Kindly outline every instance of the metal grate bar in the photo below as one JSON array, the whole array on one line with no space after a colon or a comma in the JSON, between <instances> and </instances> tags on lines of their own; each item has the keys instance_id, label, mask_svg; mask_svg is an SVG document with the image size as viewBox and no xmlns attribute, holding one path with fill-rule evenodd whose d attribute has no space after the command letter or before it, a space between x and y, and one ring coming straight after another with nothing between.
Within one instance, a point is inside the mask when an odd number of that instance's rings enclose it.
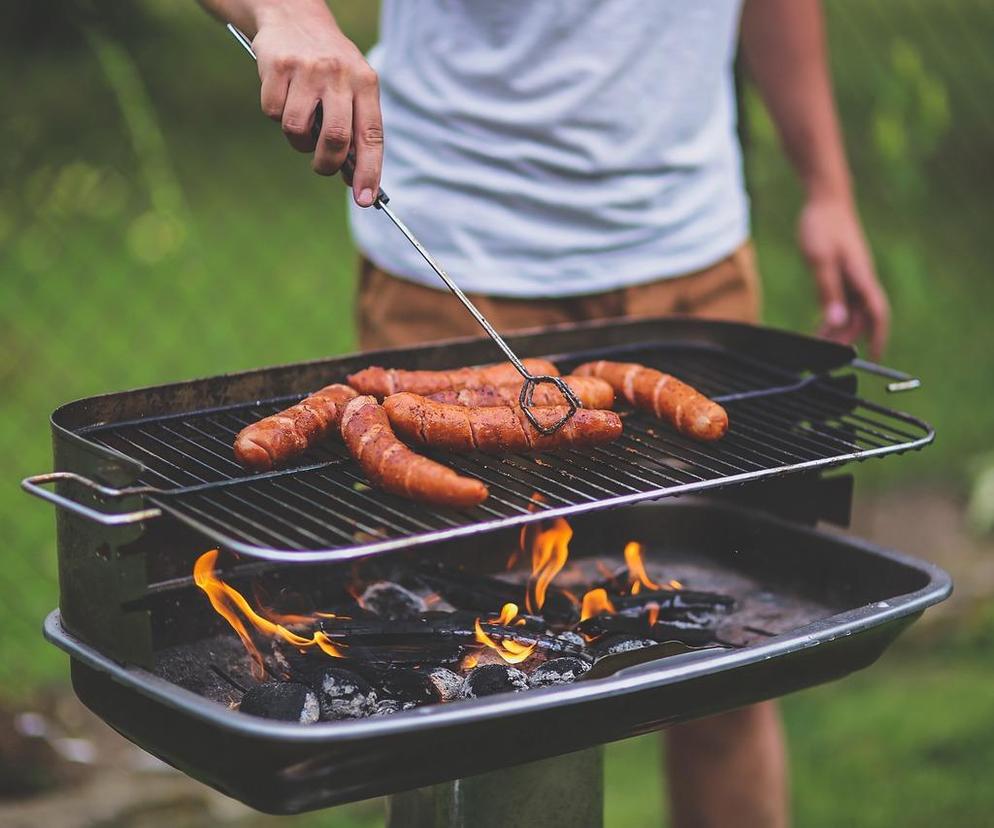
<instances>
[{"instance_id":1,"label":"metal grate bar","mask_svg":"<svg viewBox=\"0 0 994 828\"><path fill-rule=\"evenodd\" d=\"M294 468L259 474L248 473L235 461L230 449L238 430L299 400L304 394L88 428L86 438L130 457L145 466L138 482L162 491L148 499L218 542L246 555L279 560L341 560L378 551L521 524L550 515L562 515L789 473L920 447L931 440L931 429L913 418L861 400L822 376L796 373L712 346L670 345L628 346L557 359L564 372L590 358L609 358L641 362L672 374L725 403L732 426L724 439L711 445L692 441L647 414L620 406L626 431L614 444L588 449L496 457L474 454L456 456L429 450L424 454L486 484L492 493L484 504L464 511L420 505L373 489L343 445L331 443L307 452Z\"/></svg>"}]
</instances>

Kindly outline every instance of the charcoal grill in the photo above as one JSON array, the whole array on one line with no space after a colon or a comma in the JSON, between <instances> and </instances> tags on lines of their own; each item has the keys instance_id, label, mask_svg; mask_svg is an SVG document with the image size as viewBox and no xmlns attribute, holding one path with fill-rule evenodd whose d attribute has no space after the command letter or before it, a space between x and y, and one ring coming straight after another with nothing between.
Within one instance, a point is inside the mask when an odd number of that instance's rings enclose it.
<instances>
[{"instance_id":1,"label":"charcoal grill","mask_svg":"<svg viewBox=\"0 0 994 828\"><path fill-rule=\"evenodd\" d=\"M377 352L97 397L65 405L52 415L56 473L25 480L26 489L57 504L61 602L44 627L48 638L70 654L73 684L81 700L128 738L187 773L263 811L291 813L450 780L575 751L828 681L872 663L903 628L952 589L947 575L933 565L812 527L819 520L847 522L852 481L825 472L846 462L924 447L934 436L927 423L857 397L855 367L867 367L907 386L912 378L858 362L850 348L781 332L730 323L658 319L568 326L508 338L521 356L549 356L564 370L593 357L637 360L676 374L725 404L732 424L726 440L707 446L689 441L639 413L623 409L626 436L608 448L533 456L437 458L488 483L493 495L481 508L457 511L417 505L368 488L358 467L335 445L311 453L290 469L248 475L231 461L230 444L239 428L371 363L410 368L443 368L492 360L489 341L470 339L403 350ZM618 659L615 668L573 685L421 708L384 718L303 726L256 719L225 707L223 693L181 686L167 667L177 652L207 668L232 637L190 582L193 558L214 545L238 554L225 580L294 579L317 585L354 566L429 555L485 570L493 569L522 524L567 515L576 528L576 554L594 554L629 534L647 543L648 554L714 579L745 577L763 585L777 607L796 607L746 634L734 650L709 649L645 661ZM40 487L54 479L55 493Z\"/></svg>"}]
</instances>

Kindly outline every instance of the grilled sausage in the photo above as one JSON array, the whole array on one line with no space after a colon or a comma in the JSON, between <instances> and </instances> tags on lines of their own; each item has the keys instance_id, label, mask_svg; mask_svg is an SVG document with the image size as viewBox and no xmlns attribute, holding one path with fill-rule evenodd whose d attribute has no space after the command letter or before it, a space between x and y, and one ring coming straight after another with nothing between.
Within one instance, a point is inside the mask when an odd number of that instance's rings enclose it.
<instances>
[{"instance_id":1,"label":"grilled sausage","mask_svg":"<svg viewBox=\"0 0 994 828\"><path fill-rule=\"evenodd\" d=\"M303 453L324 438L337 433L345 403L357 396L356 392L346 385L334 384L326 387L291 407L247 426L237 435L234 444L234 456L244 467L259 471L268 471Z\"/></svg>"},{"instance_id":2,"label":"grilled sausage","mask_svg":"<svg viewBox=\"0 0 994 828\"><path fill-rule=\"evenodd\" d=\"M438 392L427 396L429 400L468 407L485 407L518 405L523 381L515 384L482 387ZM564 379L586 409L611 409L614 403L614 390L606 381L593 377L566 376ZM541 383L534 386L532 401L535 407L562 406L567 404L563 394L551 383Z\"/></svg>"},{"instance_id":3,"label":"grilled sausage","mask_svg":"<svg viewBox=\"0 0 994 828\"><path fill-rule=\"evenodd\" d=\"M451 469L416 453L399 441L392 430L383 407L377 403L373 396L358 396L348 403L341 420L341 434L350 452L359 463L367 477L377 486L388 492L419 501L458 508L468 508L482 503L489 495L488 489L481 481L461 476Z\"/></svg>"},{"instance_id":4,"label":"grilled sausage","mask_svg":"<svg viewBox=\"0 0 994 828\"><path fill-rule=\"evenodd\" d=\"M404 391L425 395L443 391L514 383L522 377L510 362L474 368L467 367L444 371L411 371L400 369L387 369L377 366L372 366L348 376L347 383L361 394L369 394L381 399L392 394ZM559 372L551 362L539 359L524 359L523 364L532 375L545 375L558 376Z\"/></svg>"},{"instance_id":5,"label":"grilled sausage","mask_svg":"<svg viewBox=\"0 0 994 828\"><path fill-rule=\"evenodd\" d=\"M688 385L672 376L636 363L597 361L579 366L575 371L577 375L603 378L633 405L669 423L681 434L702 441L720 440L728 430L728 417L724 408Z\"/></svg>"},{"instance_id":6,"label":"grilled sausage","mask_svg":"<svg viewBox=\"0 0 994 828\"><path fill-rule=\"evenodd\" d=\"M479 451L490 453L540 451L563 447L599 445L613 441L621 435L622 425L619 416L611 411L580 409L559 429L551 435L543 435L530 423L522 409L516 406L503 406L471 408L437 402L415 394L406 392L389 396L384 402L384 407L392 425L401 437L409 442L460 452ZM551 426L568 412L567 406L534 408L533 412L542 425Z\"/></svg>"}]
</instances>

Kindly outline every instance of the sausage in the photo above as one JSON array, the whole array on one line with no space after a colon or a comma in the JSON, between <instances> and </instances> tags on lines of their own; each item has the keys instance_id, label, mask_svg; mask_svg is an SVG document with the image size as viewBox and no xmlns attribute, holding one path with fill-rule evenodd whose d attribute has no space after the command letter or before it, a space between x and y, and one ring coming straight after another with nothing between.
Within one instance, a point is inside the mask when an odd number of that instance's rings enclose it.
<instances>
[{"instance_id":1,"label":"sausage","mask_svg":"<svg viewBox=\"0 0 994 828\"><path fill-rule=\"evenodd\" d=\"M356 396L356 392L346 385L332 384L309 396L296 405L247 426L239 432L234 442L234 455L243 466L256 471L268 471L301 454L324 438L337 433L345 404Z\"/></svg>"},{"instance_id":2,"label":"sausage","mask_svg":"<svg viewBox=\"0 0 994 828\"><path fill-rule=\"evenodd\" d=\"M361 394L369 394L381 399L398 392L407 391L423 395L444 391L493 385L511 384L521 380L521 376L512 363L508 362L474 368L466 367L443 371L412 371L400 369L387 369L377 366L371 366L347 377L348 384ZM523 364L531 374L556 376L560 374L553 363L541 359L524 359Z\"/></svg>"},{"instance_id":3,"label":"sausage","mask_svg":"<svg viewBox=\"0 0 994 828\"><path fill-rule=\"evenodd\" d=\"M341 421L341 435L350 452L360 465L370 481L387 492L427 503L458 508L467 508L481 504L489 495L488 487L478 480L461 476L451 469L416 453L399 441L391 428L385 411L371 395L357 396L346 405Z\"/></svg>"},{"instance_id":4,"label":"sausage","mask_svg":"<svg viewBox=\"0 0 994 828\"><path fill-rule=\"evenodd\" d=\"M590 446L611 442L621 436L622 426L619 416L611 411L580 409L559 429L551 435L543 435L530 423L522 409L516 406L502 406L470 408L433 401L408 391L386 397L383 406L391 423L399 435L409 442L459 452L479 451L493 453L540 451L563 447ZM551 426L569 412L566 406L531 409L542 425Z\"/></svg>"},{"instance_id":5,"label":"sausage","mask_svg":"<svg viewBox=\"0 0 994 828\"><path fill-rule=\"evenodd\" d=\"M466 388L459 390L443 391L428 395L429 400L468 407L487 407L515 405L519 403L520 393L523 382L513 384L493 386L484 386L474 389ZM572 375L563 378L577 396L584 408L595 409L611 409L614 403L614 390L606 381L593 377L577 377ZM535 385L532 400L535 407L562 406L567 404L563 394L551 383L540 383Z\"/></svg>"},{"instance_id":6,"label":"sausage","mask_svg":"<svg viewBox=\"0 0 994 828\"><path fill-rule=\"evenodd\" d=\"M672 376L636 363L597 361L579 366L575 371L577 375L603 378L635 407L652 413L658 418L668 422L681 434L702 441L717 441L727 433L728 417L724 408L695 389Z\"/></svg>"}]
</instances>

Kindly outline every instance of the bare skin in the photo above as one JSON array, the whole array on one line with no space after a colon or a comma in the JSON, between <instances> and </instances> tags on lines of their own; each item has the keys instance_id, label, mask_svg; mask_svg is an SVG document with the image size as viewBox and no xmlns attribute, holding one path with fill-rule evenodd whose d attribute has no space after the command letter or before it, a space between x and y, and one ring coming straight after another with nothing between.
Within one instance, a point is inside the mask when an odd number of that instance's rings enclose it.
<instances>
[{"instance_id":1,"label":"bare skin","mask_svg":"<svg viewBox=\"0 0 994 828\"><path fill-rule=\"evenodd\" d=\"M261 82L261 108L267 116L280 123L291 146L302 153L313 153L313 170L322 175L334 175L341 167L351 146L355 147L356 165L352 194L358 206L371 207L379 187L382 164L383 132L377 76L357 47L343 34L323 0L201 0L202 5L218 18L232 22L252 38ZM312 130L319 102L323 111L319 137L315 140Z\"/></svg>"},{"instance_id":2,"label":"bare skin","mask_svg":"<svg viewBox=\"0 0 994 828\"><path fill-rule=\"evenodd\" d=\"M798 225L798 243L809 264L818 289L823 315L822 335L847 344L866 336L874 359L880 357L888 337L890 321L889 303L879 282L856 207L827 64L825 34L821 0L746 0L742 22L742 49L750 71L777 126L786 151L808 194Z\"/></svg>"}]
</instances>

